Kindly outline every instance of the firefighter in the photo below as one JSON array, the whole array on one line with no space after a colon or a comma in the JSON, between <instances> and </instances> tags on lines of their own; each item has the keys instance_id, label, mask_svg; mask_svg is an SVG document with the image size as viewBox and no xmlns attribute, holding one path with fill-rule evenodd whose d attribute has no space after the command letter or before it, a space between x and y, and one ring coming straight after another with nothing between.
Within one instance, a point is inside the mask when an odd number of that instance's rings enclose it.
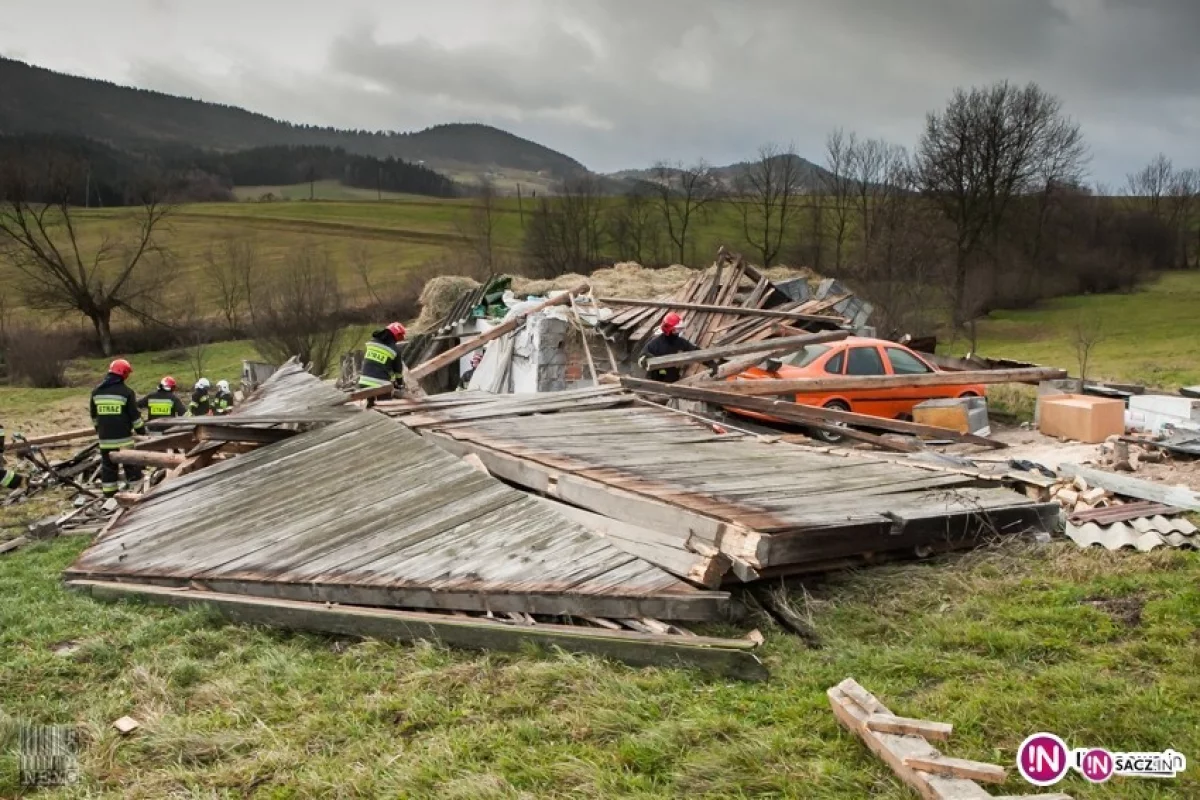
<instances>
[{"instance_id":1,"label":"firefighter","mask_svg":"<svg viewBox=\"0 0 1200 800\"><path fill-rule=\"evenodd\" d=\"M139 408L147 409L147 417L149 421L183 416L187 413L187 409L175 393L177 384L174 378L170 376L164 376L160 382L157 390L139 399L137 404Z\"/></svg>"},{"instance_id":2,"label":"firefighter","mask_svg":"<svg viewBox=\"0 0 1200 800\"><path fill-rule=\"evenodd\" d=\"M22 485L23 479L21 475L12 470L5 468L4 462L5 439L6 435L2 422L0 425L0 490L13 490L18 489Z\"/></svg>"},{"instance_id":3,"label":"firefighter","mask_svg":"<svg viewBox=\"0 0 1200 800\"><path fill-rule=\"evenodd\" d=\"M357 388L364 389L383 387L390 384L395 385L402 379L403 369L399 345L405 339L406 329L400 322L393 322L383 329L374 332L371 339L366 343L362 367ZM374 406L374 399L368 399L368 407Z\"/></svg>"},{"instance_id":4,"label":"firefighter","mask_svg":"<svg viewBox=\"0 0 1200 800\"><path fill-rule=\"evenodd\" d=\"M144 433L144 424L139 413L136 395L124 382L132 372L131 364L125 359L117 359L112 362L104 379L92 392L90 400L90 414L98 436L101 456L101 472L102 490L105 497L112 497L118 491L120 466L111 460L112 454L120 449L133 447L135 433ZM142 478L142 468L132 465L123 465L127 482L134 483Z\"/></svg>"},{"instance_id":5,"label":"firefighter","mask_svg":"<svg viewBox=\"0 0 1200 800\"><path fill-rule=\"evenodd\" d=\"M638 362L645 370L647 359L695 351L700 348L677 332L683 322L678 314L671 312L666 315L660 327L660 333L656 334L645 346ZM680 367L669 367L646 372L648 378L665 383L676 383L681 377Z\"/></svg>"},{"instance_id":6,"label":"firefighter","mask_svg":"<svg viewBox=\"0 0 1200 800\"><path fill-rule=\"evenodd\" d=\"M208 394L210 383L207 378L202 377L196 383L193 390L188 408L188 415L193 417L200 416L208 416L211 412L211 400Z\"/></svg>"},{"instance_id":7,"label":"firefighter","mask_svg":"<svg viewBox=\"0 0 1200 800\"><path fill-rule=\"evenodd\" d=\"M218 416L228 415L232 410L234 399L228 381L220 380L217 385L217 391L212 403L212 409L214 414Z\"/></svg>"}]
</instances>

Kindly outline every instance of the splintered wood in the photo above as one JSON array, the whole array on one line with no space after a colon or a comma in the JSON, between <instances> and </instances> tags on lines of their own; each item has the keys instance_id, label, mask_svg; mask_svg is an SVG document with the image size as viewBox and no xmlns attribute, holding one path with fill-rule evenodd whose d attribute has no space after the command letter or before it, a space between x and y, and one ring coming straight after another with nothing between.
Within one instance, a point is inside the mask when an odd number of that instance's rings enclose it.
<instances>
[{"instance_id":1,"label":"splintered wood","mask_svg":"<svg viewBox=\"0 0 1200 800\"><path fill-rule=\"evenodd\" d=\"M943 723L896 716L877 698L851 678L827 690L832 709L840 724L863 740L867 747L887 764L901 780L926 800L998 800L975 781L1001 783L1008 777L1005 769L995 765L947 757L929 743L929 739L943 741L949 738L953 726ZM1062 794L1030 796L1063 800L1071 800L1070 796Z\"/></svg>"}]
</instances>

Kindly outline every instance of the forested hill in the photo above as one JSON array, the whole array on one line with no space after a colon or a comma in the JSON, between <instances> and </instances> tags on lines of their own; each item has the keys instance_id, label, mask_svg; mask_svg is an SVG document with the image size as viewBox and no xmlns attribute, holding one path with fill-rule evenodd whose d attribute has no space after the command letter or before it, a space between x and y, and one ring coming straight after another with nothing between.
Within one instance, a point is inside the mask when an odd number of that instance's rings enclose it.
<instances>
[{"instance_id":1,"label":"forested hill","mask_svg":"<svg viewBox=\"0 0 1200 800\"><path fill-rule=\"evenodd\" d=\"M500 168L546 173L561 178L585 170L576 160L538 144L490 126L478 124L446 124L411 133L352 131L292 124L239 108L129 87L98 80L62 74L0 56L0 134L65 134L98 140L121 150L151 150L168 144L222 151L230 151L279 145L340 147L350 154L421 162L436 169L481 170Z\"/></svg>"}]
</instances>

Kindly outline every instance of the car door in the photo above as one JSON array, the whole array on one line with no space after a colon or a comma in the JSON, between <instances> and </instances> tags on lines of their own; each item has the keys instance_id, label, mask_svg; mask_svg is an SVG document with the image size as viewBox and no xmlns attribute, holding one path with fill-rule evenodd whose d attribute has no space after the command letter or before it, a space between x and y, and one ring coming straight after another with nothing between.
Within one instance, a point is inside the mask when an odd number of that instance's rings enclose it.
<instances>
[{"instance_id":1,"label":"car door","mask_svg":"<svg viewBox=\"0 0 1200 800\"><path fill-rule=\"evenodd\" d=\"M948 396L946 387L927 386L923 387L897 387L891 391L890 416L910 416L915 405L928 399L939 397ZM892 374L901 375L921 375L935 372L929 365L905 348L896 346L885 348L885 354Z\"/></svg>"},{"instance_id":2,"label":"car door","mask_svg":"<svg viewBox=\"0 0 1200 800\"><path fill-rule=\"evenodd\" d=\"M847 348L845 372L845 376L882 376L887 374L883 358L878 347L874 345L860 345ZM885 390L871 389L860 389L843 393L855 412L880 416L893 416L888 413L888 398Z\"/></svg>"}]
</instances>

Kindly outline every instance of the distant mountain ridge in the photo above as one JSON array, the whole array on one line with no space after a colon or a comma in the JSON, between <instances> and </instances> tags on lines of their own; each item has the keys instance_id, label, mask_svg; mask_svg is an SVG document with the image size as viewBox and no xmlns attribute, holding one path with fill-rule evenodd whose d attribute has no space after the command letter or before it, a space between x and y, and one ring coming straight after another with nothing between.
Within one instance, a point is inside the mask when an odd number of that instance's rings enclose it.
<instances>
[{"instance_id":1,"label":"distant mountain ridge","mask_svg":"<svg viewBox=\"0 0 1200 800\"><path fill-rule=\"evenodd\" d=\"M733 189L741 176L755 166L755 162L744 161L726 165L711 167L711 172L724 189ZM800 156L791 156L797 161L797 169L803 183L808 187L815 186L817 181L830 174L824 168ZM609 179L622 182L651 181L655 179L656 171L654 167L645 169L630 169L605 175ZM775 158L786 157L781 155Z\"/></svg>"},{"instance_id":2,"label":"distant mountain ridge","mask_svg":"<svg viewBox=\"0 0 1200 800\"><path fill-rule=\"evenodd\" d=\"M585 172L587 168L571 157L489 125L463 123L439 125L411 133L354 131L289 123L236 107L186 98L53 71L0 56L0 135L63 134L89 138L123 151L154 151L183 147L229 152L278 145L336 147L352 154L425 163L433 169L485 172L496 168L543 173L560 179Z\"/></svg>"}]
</instances>

